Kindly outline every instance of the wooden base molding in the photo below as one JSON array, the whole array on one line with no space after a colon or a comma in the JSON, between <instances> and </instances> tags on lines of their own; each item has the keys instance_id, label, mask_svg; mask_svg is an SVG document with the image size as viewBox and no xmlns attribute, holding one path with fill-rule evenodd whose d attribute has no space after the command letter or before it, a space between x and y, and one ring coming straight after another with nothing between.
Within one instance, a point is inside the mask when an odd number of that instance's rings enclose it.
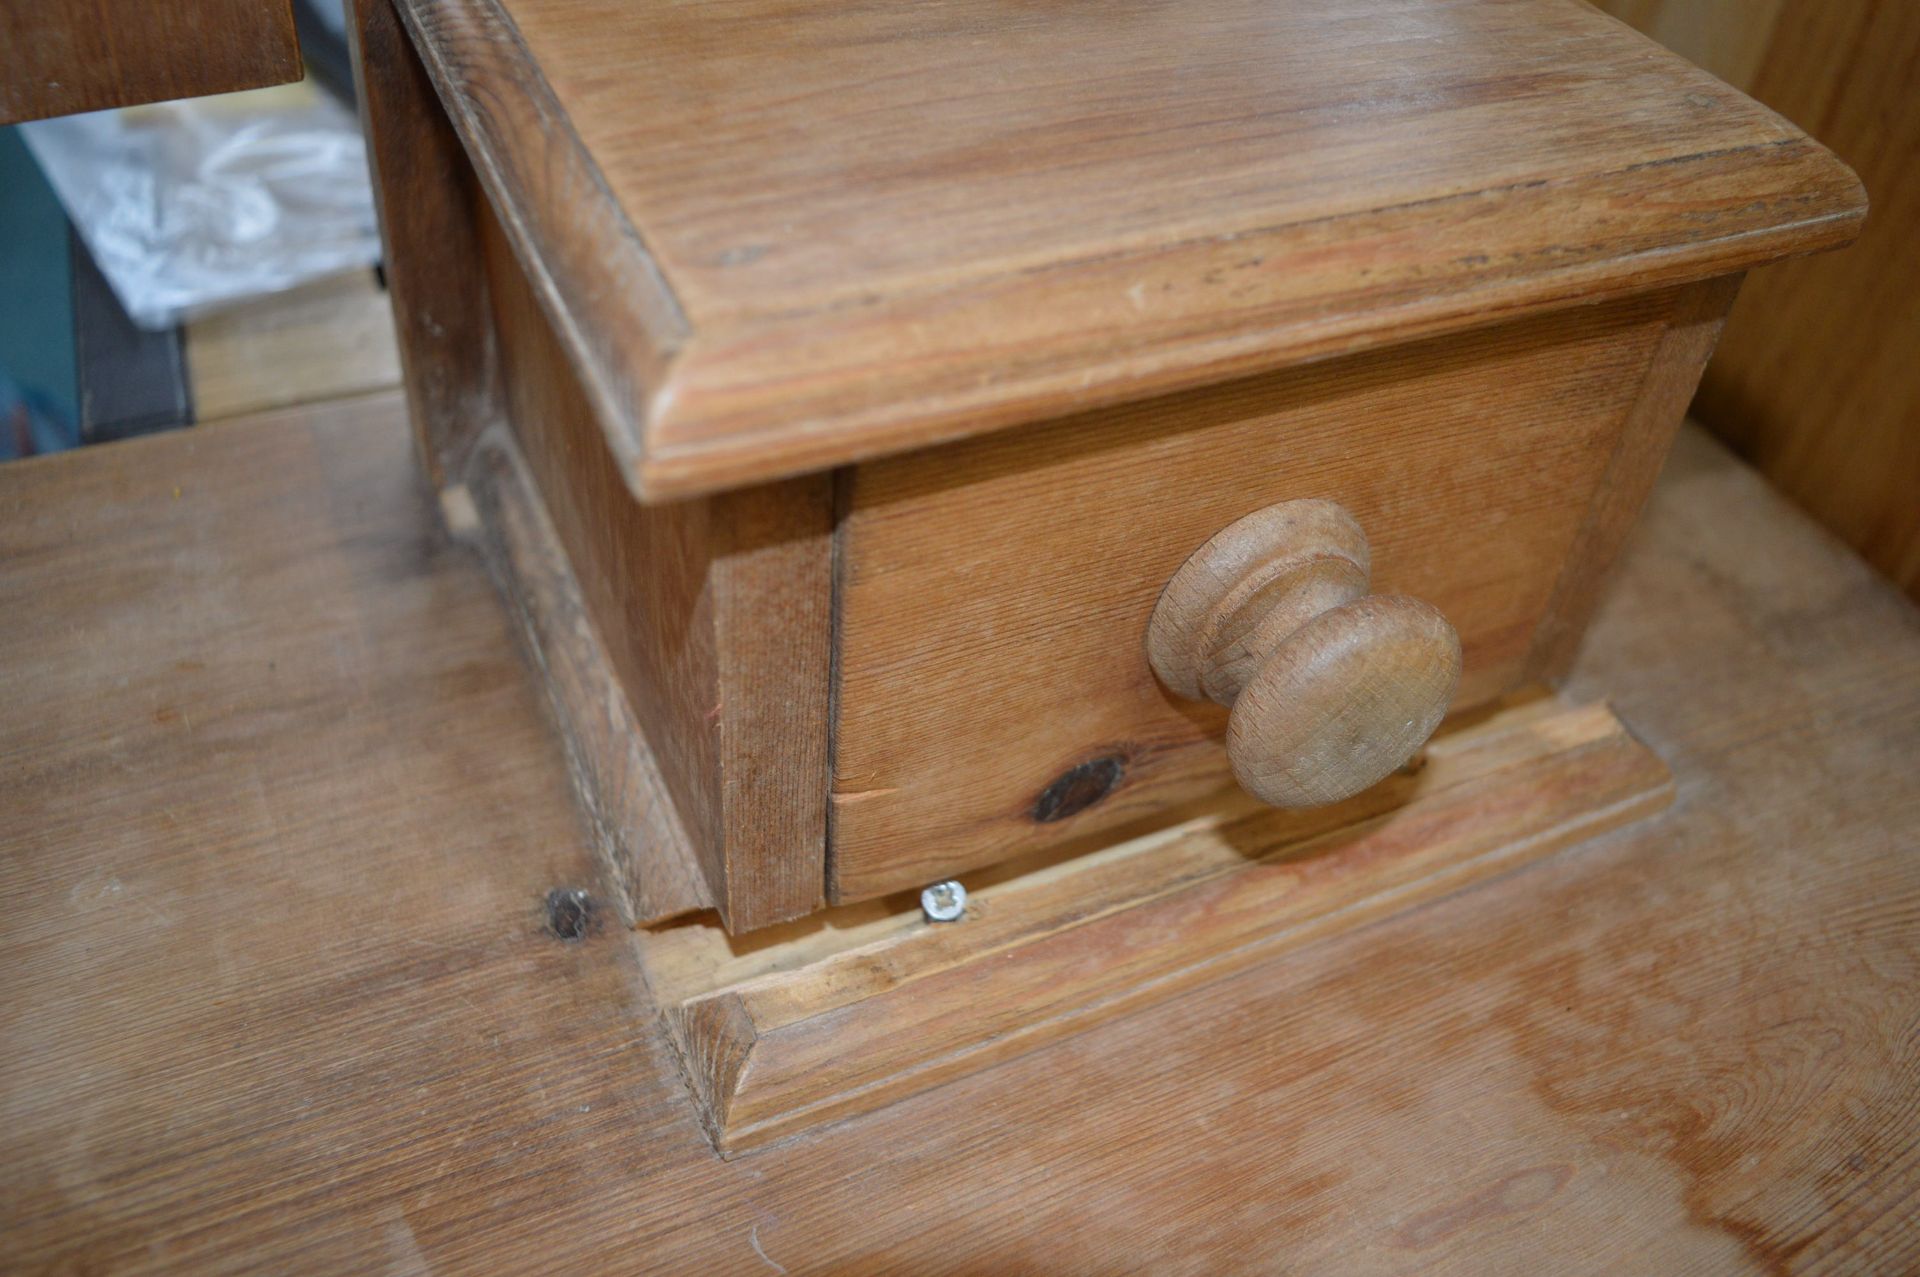
<instances>
[{"instance_id":1,"label":"wooden base molding","mask_svg":"<svg viewBox=\"0 0 1920 1277\"><path fill-rule=\"evenodd\" d=\"M507 606L563 742L573 782L627 921L641 924L716 905L716 897L701 872L639 724L588 619L578 584L509 432L497 425L482 432L465 461L462 484L444 491L441 506L451 530L476 541Z\"/></svg>"},{"instance_id":2,"label":"wooden base molding","mask_svg":"<svg viewBox=\"0 0 1920 1277\"><path fill-rule=\"evenodd\" d=\"M866 901L740 936L729 937L654 765L643 731L611 674L549 520L508 434L486 430L444 500L450 524L478 541L502 590L556 718L578 791L627 920L656 927L636 932L645 977L685 1066L694 1099L716 1147L728 1156L835 1119L862 1113L1311 942L1431 899L1665 807L1673 794L1669 771L1604 705L1573 706L1537 692L1456 719L1412 766L1345 802L1305 811L1273 811L1232 790L1130 838L1033 854L967 876L968 913L956 924L926 922L913 892Z\"/></svg>"},{"instance_id":3,"label":"wooden base molding","mask_svg":"<svg viewBox=\"0 0 1920 1277\"><path fill-rule=\"evenodd\" d=\"M1669 771L1604 705L1575 706L1538 694L1442 730L1416 766L1339 805L1299 813L1257 808L1237 793L1158 831L1073 858L1011 864L968 878L968 914L955 924L928 923L911 895L852 905L745 937L729 938L716 921L693 920L636 933L645 976L684 1064L697 1107L717 1148L726 1156L880 1106L1313 942L1427 901L1664 808L1674 793Z\"/></svg>"}]
</instances>

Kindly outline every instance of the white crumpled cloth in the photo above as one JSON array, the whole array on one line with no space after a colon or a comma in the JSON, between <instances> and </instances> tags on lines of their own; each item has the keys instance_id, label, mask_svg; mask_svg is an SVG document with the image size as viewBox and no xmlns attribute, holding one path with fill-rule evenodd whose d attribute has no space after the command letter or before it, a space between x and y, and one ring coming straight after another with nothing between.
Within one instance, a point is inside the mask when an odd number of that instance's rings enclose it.
<instances>
[{"instance_id":1,"label":"white crumpled cloth","mask_svg":"<svg viewBox=\"0 0 1920 1277\"><path fill-rule=\"evenodd\" d=\"M163 329L192 314L285 289L321 276L372 265L380 251L363 138L356 117L325 94L307 84L33 122L21 126L25 140L127 313L143 328Z\"/></svg>"}]
</instances>

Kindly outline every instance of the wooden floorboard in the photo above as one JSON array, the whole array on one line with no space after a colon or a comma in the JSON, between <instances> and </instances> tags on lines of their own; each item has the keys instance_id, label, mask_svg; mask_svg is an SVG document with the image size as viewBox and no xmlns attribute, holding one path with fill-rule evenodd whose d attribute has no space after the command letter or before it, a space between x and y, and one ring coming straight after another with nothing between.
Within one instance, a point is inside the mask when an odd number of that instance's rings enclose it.
<instances>
[{"instance_id":1,"label":"wooden floorboard","mask_svg":"<svg viewBox=\"0 0 1920 1277\"><path fill-rule=\"evenodd\" d=\"M1284 958L866 1116L722 1163L704 1137L610 911L578 942L551 934L546 900L557 887L603 893L557 746L481 565L445 536L412 466L397 398L379 397L0 467L0 1268L101 1271L1122 1272L1680 1272L1913 1270L1920 1256L1920 622L1913 607L1711 445L1686 435L1577 670L1571 696L1608 699L1675 770L1680 795L1670 812L1475 890Z\"/></svg>"}]
</instances>

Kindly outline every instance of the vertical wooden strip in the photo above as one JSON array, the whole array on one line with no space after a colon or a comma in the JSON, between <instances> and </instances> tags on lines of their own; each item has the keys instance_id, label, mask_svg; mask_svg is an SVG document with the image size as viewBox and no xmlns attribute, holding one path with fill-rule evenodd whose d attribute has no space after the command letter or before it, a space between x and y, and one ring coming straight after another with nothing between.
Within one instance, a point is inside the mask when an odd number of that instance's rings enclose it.
<instances>
[{"instance_id":1,"label":"vertical wooden strip","mask_svg":"<svg viewBox=\"0 0 1920 1277\"><path fill-rule=\"evenodd\" d=\"M720 789L728 854L725 912L739 930L809 913L824 901L829 763L833 495L831 475L817 475L716 496L710 525L714 543L711 585L716 602L716 652L721 711Z\"/></svg>"},{"instance_id":2,"label":"vertical wooden strip","mask_svg":"<svg viewBox=\"0 0 1920 1277\"><path fill-rule=\"evenodd\" d=\"M471 166L390 0L355 0L349 31L355 50L356 79L385 251L385 271L395 316L404 381L420 459L433 486L442 488L479 431L500 417L498 371L478 234L479 196Z\"/></svg>"},{"instance_id":3,"label":"vertical wooden strip","mask_svg":"<svg viewBox=\"0 0 1920 1277\"><path fill-rule=\"evenodd\" d=\"M725 900L726 847L720 809L718 738L720 697L714 654L714 607L704 588L710 564L707 500L644 506L634 501L595 424L594 413L499 224L488 209L481 218L480 273L485 273L505 378L505 415L576 579L585 610L604 648L613 681L627 699L716 903Z\"/></svg>"},{"instance_id":4,"label":"vertical wooden strip","mask_svg":"<svg viewBox=\"0 0 1920 1277\"><path fill-rule=\"evenodd\" d=\"M687 333L686 319L677 299L580 140L506 10L495 0L393 0L401 19L417 44L425 74L437 87L447 114L468 149L474 173L579 381L580 392L636 496L647 394L663 385L666 364Z\"/></svg>"},{"instance_id":5,"label":"vertical wooden strip","mask_svg":"<svg viewBox=\"0 0 1920 1277\"><path fill-rule=\"evenodd\" d=\"M1854 249L1824 259L1786 262L1758 274L1728 324L1720 355L1704 377L1695 413L1792 500L1813 514L1920 601L1920 350L1920 109L1920 8L1910 0L1846 0L1842 3L1788 5L1749 88L1758 99L1818 136L1856 169L1871 194L1873 209Z\"/></svg>"},{"instance_id":6,"label":"vertical wooden strip","mask_svg":"<svg viewBox=\"0 0 1920 1277\"><path fill-rule=\"evenodd\" d=\"M1534 677L1555 682L1568 672L1618 553L1647 500L1743 278L1732 275L1675 290L1671 323L1656 347L1641 386L1630 406L1612 455L1535 636L1528 663Z\"/></svg>"}]
</instances>

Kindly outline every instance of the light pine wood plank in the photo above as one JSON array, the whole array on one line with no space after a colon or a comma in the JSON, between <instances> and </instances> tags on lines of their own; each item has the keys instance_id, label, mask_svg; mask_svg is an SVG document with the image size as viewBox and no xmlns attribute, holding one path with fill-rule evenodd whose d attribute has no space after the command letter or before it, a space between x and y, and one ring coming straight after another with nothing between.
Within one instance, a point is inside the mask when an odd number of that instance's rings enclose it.
<instances>
[{"instance_id":1,"label":"light pine wood plank","mask_svg":"<svg viewBox=\"0 0 1920 1277\"><path fill-rule=\"evenodd\" d=\"M554 741L482 567L446 538L411 469L400 403L386 398L0 466L0 1136L0 1263L11 1269L178 1271L772 1271L1102 1271L1355 1273L1906 1271L1918 1266L1920 863L1911 850L1920 819L1920 619L1887 585L1698 434L1679 447L1571 679L1570 696L1609 699L1673 768L1680 793L1668 813L1469 892L1295 953L835 1127L725 1163L700 1130L623 931L600 922L572 944L547 931L547 893L570 886L607 898Z\"/></svg>"},{"instance_id":2,"label":"light pine wood plank","mask_svg":"<svg viewBox=\"0 0 1920 1277\"><path fill-rule=\"evenodd\" d=\"M1657 812L1672 799L1672 776L1604 707L1522 706L1435 742L1426 766L1348 802L1307 813L1215 809L1167 831L1025 872L1012 871L970 894L965 918L953 924L929 924L910 907L879 920L823 920L846 947L822 953L810 926L792 943L756 942L743 961L721 929L695 923L637 937L649 988L661 1005L711 1137L729 1155L885 1104L1216 980L1259 961L1392 914ZM742 966L750 972L720 983L713 976Z\"/></svg>"},{"instance_id":3,"label":"light pine wood plank","mask_svg":"<svg viewBox=\"0 0 1920 1277\"><path fill-rule=\"evenodd\" d=\"M393 314L387 295L369 270L319 281L193 321L186 328L185 352L195 419L201 423L305 403L393 389L400 385L401 377Z\"/></svg>"}]
</instances>

